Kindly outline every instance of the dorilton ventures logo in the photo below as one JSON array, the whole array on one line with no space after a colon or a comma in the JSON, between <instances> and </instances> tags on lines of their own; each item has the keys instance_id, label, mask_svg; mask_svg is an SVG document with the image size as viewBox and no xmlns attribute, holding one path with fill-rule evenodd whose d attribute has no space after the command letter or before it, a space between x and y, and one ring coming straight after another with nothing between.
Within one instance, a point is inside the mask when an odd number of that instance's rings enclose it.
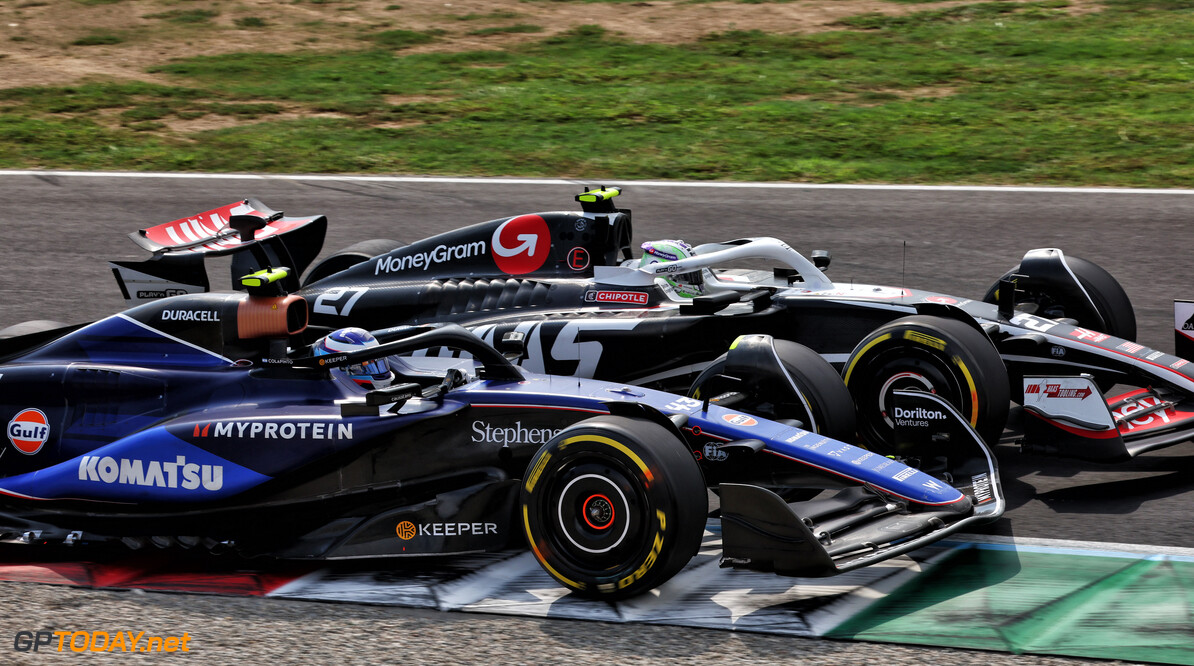
<instances>
[{"instance_id":1,"label":"dorilton ventures logo","mask_svg":"<svg viewBox=\"0 0 1194 666\"><path fill-rule=\"evenodd\" d=\"M936 410L930 410L919 407L911 409L896 407L894 410L894 417L896 425L905 426L912 426L925 427L929 425L930 421L938 421L943 420L947 417L943 412Z\"/></svg>"},{"instance_id":2,"label":"dorilton ventures logo","mask_svg":"<svg viewBox=\"0 0 1194 666\"><path fill-rule=\"evenodd\" d=\"M939 420L945 418L945 414L937 410L929 410L919 407L912 409L908 409L897 407L895 409L895 418L930 419Z\"/></svg>"}]
</instances>

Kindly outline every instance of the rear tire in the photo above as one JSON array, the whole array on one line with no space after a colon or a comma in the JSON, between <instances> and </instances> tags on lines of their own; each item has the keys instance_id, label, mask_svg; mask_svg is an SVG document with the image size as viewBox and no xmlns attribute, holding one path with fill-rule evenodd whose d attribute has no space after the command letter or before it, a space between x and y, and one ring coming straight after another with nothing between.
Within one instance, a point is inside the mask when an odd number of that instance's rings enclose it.
<instances>
[{"instance_id":1,"label":"rear tire","mask_svg":"<svg viewBox=\"0 0 1194 666\"><path fill-rule=\"evenodd\" d=\"M1137 334L1136 320L1131 302L1122 287L1114 277L1104 269L1093 262L1067 254L1065 260L1083 288L1089 295L1106 327L1100 327L1097 322L1077 322L1080 326L1097 329L1116 337L1134 341ZM1032 303L1037 306L1036 315L1054 319L1067 317L1067 302L1045 291L1029 290L1017 295L1015 304ZM984 295L983 300L989 303L998 303L997 294L1000 284L998 280ZM1021 267L1018 263L1014 268L1004 274L1003 279L1017 273Z\"/></svg>"},{"instance_id":2,"label":"rear tire","mask_svg":"<svg viewBox=\"0 0 1194 666\"><path fill-rule=\"evenodd\" d=\"M702 541L708 504L705 484L697 462L676 435L661 425L644 420L615 416L598 416L567 428L542 447L531 461L522 488L520 502L524 528L533 554L546 571L562 584L582 596L610 600L624 599L650 590L670 579L696 554Z\"/></svg>"},{"instance_id":3,"label":"rear tire","mask_svg":"<svg viewBox=\"0 0 1194 666\"><path fill-rule=\"evenodd\" d=\"M897 389L913 389L931 392L944 398L957 407L961 414L989 445L998 444L1009 413L1009 383L1007 371L998 352L984 334L962 321L942 317L917 315L891 322L875 330L858 344L845 365L844 378L858 411L858 429L863 441L876 451L887 452L891 450L893 391Z\"/></svg>"},{"instance_id":4,"label":"rear tire","mask_svg":"<svg viewBox=\"0 0 1194 666\"><path fill-rule=\"evenodd\" d=\"M795 401L771 402L768 396L749 396L749 401L733 408L773 420L794 419L801 421L805 429L842 441L852 441L855 433L855 412L851 395L837 371L818 354L804 345L784 340L774 340L774 347L787 372L806 399L807 403ZM733 389L731 384L717 380L717 376L723 372L728 353L717 358L697 377L689 391L691 397L700 399L705 395L714 396Z\"/></svg>"},{"instance_id":5,"label":"rear tire","mask_svg":"<svg viewBox=\"0 0 1194 666\"><path fill-rule=\"evenodd\" d=\"M334 253L321 261L309 270L302 283L303 287L364 262L372 258L390 252L407 244L389 239L371 239L354 244Z\"/></svg>"}]
</instances>

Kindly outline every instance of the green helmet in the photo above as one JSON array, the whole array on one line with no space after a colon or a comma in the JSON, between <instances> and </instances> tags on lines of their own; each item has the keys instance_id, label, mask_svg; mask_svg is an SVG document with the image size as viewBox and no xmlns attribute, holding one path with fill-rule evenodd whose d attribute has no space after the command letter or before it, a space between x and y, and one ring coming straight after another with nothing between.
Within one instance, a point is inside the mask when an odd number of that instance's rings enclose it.
<instances>
[{"instance_id":1,"label":"green helmet","mask_svg":"<svg viewBox=\"0 0 1194 666\"><path fill-rule=\"evenodd\" d=\"M646 242L641 245L643 253L639 263L639 267L689 258L695 254L692 247L687 243L681 240L659 240ZM688 273L659 275L659 277L673 287L677 295L686 298L691 298L703 295L705 291L703 277L700 269Z\"/></svg>"}]
</instances>

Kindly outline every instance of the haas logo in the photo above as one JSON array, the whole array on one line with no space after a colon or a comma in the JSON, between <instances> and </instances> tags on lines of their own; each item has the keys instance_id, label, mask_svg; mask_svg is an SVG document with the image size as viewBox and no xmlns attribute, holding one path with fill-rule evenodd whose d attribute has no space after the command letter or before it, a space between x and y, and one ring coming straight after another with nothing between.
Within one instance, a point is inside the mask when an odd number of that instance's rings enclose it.
<instances>
[{"instance_id":1,"label":"haas logo","mask_svg":"<svg viewBox=\"0 0 1194 666\"><path fill-rule=\"evenodd\" d=\"M523 215L511 219L499 225L492 237L491 246L496 266L505 273L514 275L532 272L541 267L545 262L551 246L548 227L543 218L537 215Z\"/></svg>"}]
</instances>

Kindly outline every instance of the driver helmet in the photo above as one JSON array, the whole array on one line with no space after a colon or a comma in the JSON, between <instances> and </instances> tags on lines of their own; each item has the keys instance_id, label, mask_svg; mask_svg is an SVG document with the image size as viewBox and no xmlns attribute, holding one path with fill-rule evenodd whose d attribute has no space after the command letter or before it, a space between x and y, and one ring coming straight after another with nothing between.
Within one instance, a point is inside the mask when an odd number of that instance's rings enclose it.
<instances>
[{"instance_id":1,"label":"driver helmet","mask_svg":"<svg viewBox=\"0 0 1194 666\"><path fill-rule=\"evenodd\" d=\"M379 345L377 339L366 330L356 327L347 327L335 331L321 339L316 345L314 351L314 356L354 352ZM394 379L394 374L383 359L375 359L364 363L351 365L344 368L337 368L336 371L345 373L351 380L367 389L379 389L389 387Z\"/></svg>"},{"instance_id":2,"label":"driver helmet","mask_svg":"<svg viewBox=\"0 0 1194 666\"><path fill-rule=\"evenodd\" d=\"M658 240L645 242L641 246L643 254L639 262L639 268L654 264L675 261L688 258L695 255L692 246L681 240ZM679 296L686 298L701 296L705 293L702 271L698 269L689 273L677 274L661 274L657 276L671 286Z\"/></svg>"}]
</instances>

